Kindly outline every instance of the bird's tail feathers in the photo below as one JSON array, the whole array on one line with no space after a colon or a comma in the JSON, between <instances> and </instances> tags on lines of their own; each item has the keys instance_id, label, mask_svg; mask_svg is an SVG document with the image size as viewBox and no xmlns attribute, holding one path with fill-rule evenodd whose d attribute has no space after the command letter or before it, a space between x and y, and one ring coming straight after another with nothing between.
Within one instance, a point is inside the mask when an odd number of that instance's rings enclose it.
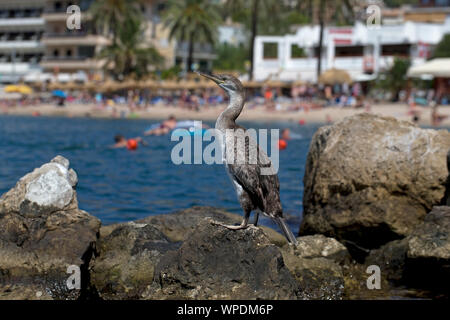
<instances>
[{"instance_id":1,"label":"bird's tail feathers","mask_svg":"<svg viewBox=\"0 0 450 320\"><path fill-rule=\"evenodd\" d=\"M289 227L287 225L282 217L274 217L274 219L277 224L282 231L289 242L295 245L299 244L298 243L296 238L293 234Z\"/></svg>"}]
</instances>

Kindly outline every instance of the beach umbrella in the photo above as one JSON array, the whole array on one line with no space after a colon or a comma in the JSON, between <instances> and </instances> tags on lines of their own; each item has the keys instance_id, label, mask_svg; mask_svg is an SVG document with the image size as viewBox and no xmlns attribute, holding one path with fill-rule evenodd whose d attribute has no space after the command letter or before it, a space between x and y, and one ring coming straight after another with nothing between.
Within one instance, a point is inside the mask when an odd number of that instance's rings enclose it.
<instances>
[{"instance_id":1,"label":"beach umbrella","mask_svg":"<svg viewBox=\"0 0 450 320\"><path fill-rule=\"evenodd\" d=\"M30 87L26 85L9 85L4 88L4 92L9 93L19 93L24 95L28 95L32 93L33 91L34 90Z\"/></svg>"},{"instance_id":2,"label":"beach umbrella","mask_svg":"<svg viewBox=\"0 0 450 320\"><path fill-rule=\"evenodd\" d=\"M5 85L4 92L9 93L17 93L19 88L17 85L7 85L6 87Z\"/></svg>"},{"instance_id":3,"label":"beach umbrella","mask_svg":"<svg viewBox=\"0 0 450 320\"><path fill-rule=\"evenodd\" d=\"M67 96L65 92L61 90L57 89L59 90L53 90L52 92L52 96L60 98L66 98Z\"/></svg>"},{"instance_id":4,"label":"beach umbrella","mask_svg":"<svg viewBox=\"0 0 450 320\"><path fill-rule=\"evenodd\" d=\"M352 79L348 72L344 70L333 68L322 73L319 78L319 83L330 85L339 84L343 84L345 83L350 84L352 81Z\"/></svg>"},{"instance_id":5,"label":"beach umbrella","mask_svg":"<svg viewBox=\"0 0 450 320\"><path fill-rule=\"evenodd\" d=\"M281 88L290 86L286 83L279 80L271 80L264 82L264 85L269 87L276 88Z\"/></svg>"},{"instance_id":6,"label":"beach umbrella","mask_svg":"<svg viewBox=\"0 0 450 320\"><path fill-rule=\"evenodd\" d=\"M150 79L147 79L147 80L139 82L139 88L142 89L153 89L158 87L158 82L154 80Z\"/></svg>"},{"instance_id":7,"label":"beach umbrella","mask_svg":"<svg viewBox=\"0 0 450 320\"><path fill-rule=\"evenodd\" d=\"M21 85L19 86L19 90L18 92L25 95L28 95L33 93L33 89L30 87L26 85Z\"/></svg>"},{"instance_id":8,"label":"beach umbrella","mask_svg":"<svg viewBox=\"0 0 450 320\"><path fill-rule=\"evenodd\" d=\"M247 88L259 88L263 86L263 83L262 82L252 81L245 81L243 84L244 87Z\"/></svg>"},{"instance_id":9,"label":"beach umbrella","mask_svg":"<svg viewBox=\"0 0 450 320\"><path fill-rule=\"evenodd\" d=\"M410 77L419 77L423 78L423 77L427 78L437 77L450 78L450 58L436 58L426 62L420 65L410 67L407 74Z\"/></svg>"},{"instance_id":10,"label":"beach umbrella","mask_svg":"<svg viewBox=\"0 0 450 320\"><path fill-rule=\"evenodd\" d=\"M101 83L99 87L99 91L104 92L112 92L118 89L119 87L119 83L116 82L111 80L106 80L105 82Z\"/></svg>"}]
</instances>

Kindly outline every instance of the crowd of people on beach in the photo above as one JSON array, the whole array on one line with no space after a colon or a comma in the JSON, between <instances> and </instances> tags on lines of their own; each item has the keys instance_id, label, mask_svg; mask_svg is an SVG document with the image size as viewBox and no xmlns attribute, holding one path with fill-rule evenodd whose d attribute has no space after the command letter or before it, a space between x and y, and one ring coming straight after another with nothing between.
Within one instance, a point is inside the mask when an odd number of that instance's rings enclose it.
<instances>
[{"instance_id":1,"label":"crowd of people on beach","mask_svg":"<svg viewBox=\"0 0 450 320\"><path fill-rule=\"evenodd\" d=\"M0 109L1 113L8 113L9 108L33 106L52 105L63 107L74 105L83 105L90 106L95 110L107 112L114 118L131 117L141 111L147 111L156 106L164 107L169 106L196 112L212 107L221 106L227 103L227 96L223 91L217 88L209 88L205 89L185 89L173 90L151 89L132 89L113 92L97 92L76 90L64 92L64 96L55 96L47 91L30 95L25 95L20 99L13 100L5 99L0 99ZM347 84L326 85L294 84L288 87L266 85L261 87L247 88L247 109L261 108L268 112L275 112L280 111L293 112L318 110L330 107L362 109L367 112L371 112L371 105L380 97L367 95L367 89L357 82L351 85ZM402 89L398 97L400 102L406 103L408 107L407 113L413 122L418 122L422 119L423 107L429 107L431 111L431 125L439 125L447 117L438 112L438 105L431 89L425 92L416 90L407 91ZM161 128L155 128L156 134L165 134L171 125L168 121L168 125ZM332 122L331 116L327 115L326 122ZM38 115L39 111L33 112Z\"/></svg>"}]
</instances>

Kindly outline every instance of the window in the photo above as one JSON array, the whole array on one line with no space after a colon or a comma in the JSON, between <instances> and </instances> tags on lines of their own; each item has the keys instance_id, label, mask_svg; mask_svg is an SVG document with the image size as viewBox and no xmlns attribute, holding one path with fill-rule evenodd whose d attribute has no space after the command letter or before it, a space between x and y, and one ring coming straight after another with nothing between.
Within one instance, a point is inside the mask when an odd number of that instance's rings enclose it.
<instances>
[{"instance_id":1,"label":"window","mask_svg":"<svg viewBox=\"0 0 450 320\"><path fill-rule=\"evenodd\" d=\"M277 59L278 57L278 43L273 43L267 42L269 43L263 43L263 58L266 59Z\"/></svg>"},{"instance_id":2,"label":"window","mask_svg":"<svg viewBox=\"0 0 450 320\"><path fill-rule=\"evenodd\" d=\"M410 45L408 44L397 44L395 45L383 45L382 47L381 54L384 56L409 56L410 52Z\"/></svg>"},{"instance_id":3,"label":"window","mask_svg":"<svg viewBox=\"0 0 450 320\"><path fill-rule=\"evenodd\" d=\"M95 53L95 47L93 46L80 46L78 49L79 56L82 57L86 58L90 58L94 57Z\"/></svg>"},{"instance_id":4,"label":"window","mask_svg":"<svg viewBox=\"0 0 450 320\"><path fill-rule=\"evenodd\" d=\"M306 56L305 51L304 49L295 44L292 44L291 47L291 58L294 59L298 58L302 58Z\"/></svg>"},{"instance_id":5,"label":"window","mask_svg":"<svg viewBox=\"0 0 450 320\"><path fill-rule=\"evenodd\" d=\"M335 47L335 56L338 57L362 57L364 53L364 49L363 46L351 46L347 47Z\"/></svg>"},{"instance_id":6,"label":"window","mask_svg":"<svg viewBox=\"0 0 450 320\"><path fill-rule=\"evenodd\" d=\"M53 52L53 56L56 57L60 56L59 55L59 50L57 49L56 48Z\"/></svg>"},{"instance_id":7,"label":"window","mask_svg":"<svg viewBox=\"0 0 450 320\"><path fill-rule=\"evenodd\" d=\"M69 57L73 56L72 55L72 50L70 49L69 48L66 52L66 56Z\"/></svg>"}]
</instances>

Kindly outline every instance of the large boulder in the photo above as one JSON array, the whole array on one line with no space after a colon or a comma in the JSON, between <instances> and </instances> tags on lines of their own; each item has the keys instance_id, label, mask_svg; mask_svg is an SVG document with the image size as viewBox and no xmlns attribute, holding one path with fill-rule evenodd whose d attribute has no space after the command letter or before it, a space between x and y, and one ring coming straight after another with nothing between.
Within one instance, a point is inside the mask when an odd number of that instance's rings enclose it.
<instances>
[{"instance_id":1,"label":"large boulder","mask_svg":"<svg viewBox=\"0 0 450 320\"><path fill-rule=\"evenodd\" d=\"M212 207L194 206L194 207L174 212L175 213L150 216L137 221L137 223L142 223L151 224L162 232L171 241L175 242L182 241L196 229L198 225L204 218L208 217L225 224L240 224L243 218L239 215L227 212L227 211ZM273 243L279 246L283 246L287 243L286 238L282 235L269 227L261 226L265 233ZM105 227L105 232L111 228L112 227Z\"/></svg>"},{"instance_id":2,"label":"large boulder","mask_svg":"<svg viewBox=\"0 0 450 320\"><path fill-rule=\"evenodd\" d=\"M69 166L69 160L59 156L21 178L14 187L0 198L0 298L43 299L71 299L80 298L89 281L87 269L100 226L100 221L78 208L76 193L77 175ZM78 274L77 267L81 273L81 290L73 289L66 284L70 276L69 272Z\"/></svg>"},{"instance_id":3,"label":"large boulder","mask_svg":"<svg viewBox=\"0 0 450 320\"><path fill-rule=\"evenodd\" d=\"M286 265L299 283L302 290L300 297L304 299L341 299L344 297L345 281L341 264L349 263L351 259L346 247L333 238L328 238L322 235L314 235L297 238L298 242L298 246L287 245L281 249Z\"/></svg>"},{"instance_id":4,"label":"large boulder","mask_svg":"<svg viewBox=\"0 0 450 320\"><path fill-rule=\"evenodd\" d=\"M450 149L450 133L446 130L421 129L410 123L390 118L363 113L345 119L333 125L320 128L313 137L308 155L304 180L304 217L300 230L300 235L319 233L366 248L376 248L390 241L406 236L420 223L433 206L445 202L449 173L446 157Z\"/></svg>"},{"instance_id":5,"label":"large boulder","mask_svg":"<svg viewBox=\"0 0 450 320\"><path fill-rule=\"evenodd\" d=\"M273 245L262 230L252 226L244 230L233 231L218 225L216 221L206 217L186 239L178 250L169 252L163 256L156 269L154 286L149 293L148 298L157 299L296 299L300 292L299 286L285 265L279 248Z\"/></svg>"},{"instance_id":6,"label":"large boulder","mask_svg":"<svg viewBox=\"0 0 450 320\"><path fill-rule=\"evenodd\" d=\"M405 269L408 282L426 287L446 290L448 292L450 291L448 283L448 279L450 279L450 206L437 206L426 217L423 223L416 227L412 233L408 238L407 257Z\"/></svg>"},{"instance_id":7,"label":"large boulder","mask_svg":"<svg viewBox=\"0 0 450 320\"><path fill-rule=\"evenodd\" d=\"M118 225L105 237L100 239L97 246L97 255L91 268L91 283L99 295L103 299L140 299L153 282L154 270L162 255L169 250L176 250L179 245L172 243L157 229L152 225L131 222Z\"/></svg>"}]
</instances>

